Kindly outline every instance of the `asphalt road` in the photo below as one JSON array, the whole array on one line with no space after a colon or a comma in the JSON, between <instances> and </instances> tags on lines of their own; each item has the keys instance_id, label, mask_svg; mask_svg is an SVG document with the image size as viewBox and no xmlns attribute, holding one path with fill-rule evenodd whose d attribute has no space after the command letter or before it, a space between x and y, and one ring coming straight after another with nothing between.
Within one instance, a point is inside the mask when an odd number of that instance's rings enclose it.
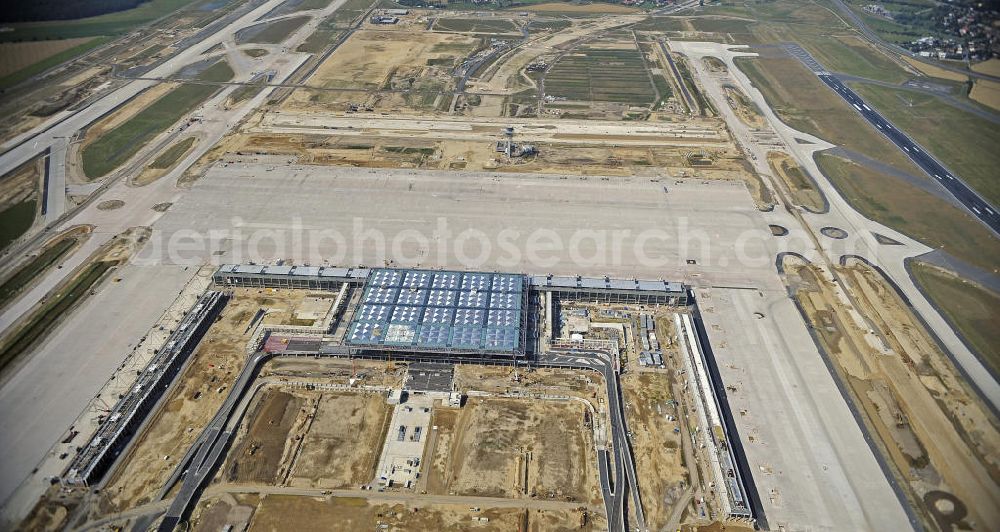
<instances>
[{"instance_id":1,"label":"asphalt road","mask_svg":"<svg viewBox=\"0 0 1000 532\"><path fill-rule=\"evenodd\" d=\"M828 86L854 107L856 111L907 155L914 163L930 176L934 178L974 215L995 232L1000 234L1000 217L994 207L936 160L905 134L893 125L835 76L821 73L817 76Z\"/></svg>"},{"instance_id":2,"label":"asphalt road","mask_svg":"<svg viewBox=\"0 0 1000 532\"><path fill-rule=\"evenodd\" d=\"M641 530L646 530L642 507L640 502L635 463L625 421L618 378L611 361L606 354L583 350L576 352L561 352L549 351L540 355L538 361L539 365L592 369L601 372L607 384L608 399L611 427L614 474L609 472L607 451L601 451L598 456L601 490L605 500L609 529L614 531L625 530L625 518L624 505L626 490L631 492L637 520L636 526Z\"/></svg>"},{"instance_id":3,"label":"asphalt road","mask_svg":"<svg viewBox=\"0 0 1000 532\"><path fill-rule=\"evenodd\" d=\"M192 450L197 449L190 461L186 463L182 461L178 466L178 470L182 470L182 484L158 528L159 532L172 532L193 507L205 483L211 476L224 452L228 447L245 407L237 409L246 392L254 382L260 367L271 355L259 351L249 359L238 377L219 411L192 446ZM172 475L171 479L178 478Z\"/></svg>"}]
</instances>

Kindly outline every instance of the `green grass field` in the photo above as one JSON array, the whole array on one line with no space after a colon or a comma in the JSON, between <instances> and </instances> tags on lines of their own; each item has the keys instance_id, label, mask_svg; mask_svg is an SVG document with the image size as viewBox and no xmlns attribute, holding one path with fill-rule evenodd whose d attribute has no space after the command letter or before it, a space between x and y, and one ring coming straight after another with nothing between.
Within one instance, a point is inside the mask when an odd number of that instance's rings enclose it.
<instances>
[{"instance_id":1,"label":"green grass field","mask_svg":"<svg viewBox=\"0 0 1000 532\"><path fill-rule=\"evenodd\" d=\"M931 154L955 172L973 188L994 204L1000 204L1000 149L1000 130L996 124L947 104L935 96L865 84L852 84L853 89L901 130L905 132Z\"/></svg>"},{"instance_id":2,"label":"green grass field","mask_svg":"<svg viewBox=\"0 0 1000 532\"><path fill-rule=\"evenodd\" d=\"M975 284L963 280L954 276L945 274L938 269L916 261L911 268L914 279L931 301L935 303L950 323L960 334L971 348L994 373L1000 373L1000 329L996 326L1000 318L1000 295Z\"/></svg>"},{"instance_id":3,"label":"green grass field","mask_svg":"<svg viewBox=\"0 0 1000 532\"><path fill-rule=\"evenodd\" d=\"M884 55L868 46L860 38L817 35L807 35L803 33L795 36L796 40L812 54L824 67L833 72L843 73L876 80L894 83L902 83L912 76Z\"/></svg>"},{"instance_id":4,"label":"green grass field","mask_svg":"<svg viewBox=\"0 0 1000 532\"><path fill-rule=\"evenodd\" d=\"M752 20L723 18L692 18L691 23L695 29L702 32L721 33L745 34L750 32L750 26L756 22Z\"/></svg>"},{"instance_id":5,"label":"green grass field","mask_svg":"<svg viewBox=\"0 0 1000 532\"><path fill-rule=\"evenodd\" d=\"M631 26L631 28L637 31L683 31L687 28L682 19L674 17L668 17L652 16Z\"/></svg>"},{"instance_id":6,"label":"green grass field","mask_svg":"<svg viewBox=\"0 0 1000 532\"><path fill-rule=\"evenodd\" d=\"M867 217L895 229L932 247L944 250L964 261L991 271L997 267L997 259L1000 255L1000 243L986 227L972 218L970 214L940 198L895 178L852 163L841 158L820 153L816 157L816 161L824 175L828 177L841 194L854 208Z\"/></svg>"},{"instance_id":7,"label":"green grass field","mask_svg":"<svg viewBox=\"0 0 1000 532\"><path fill-rule=\"evenodd\" d=\"M38 204L37 196L34 196L19 203L12 205L0 212L0 250L4 249L27 231L31 226L34 220Z\"/></svg>"},{"instance_id":8,"label":"green grass field","mask_svg":"<svg viewBox=\"0 0 1000 532\"><path fill-rule=\"evenodd\" d=\"M233 79L235 73L226 60L220 60L199 73L196 77L196 80L212 82L227 82Z\"/></svg>"},{"instance_id":9,"label":"green grass field","mask_svg":"<svg viewBox=\"0 0 1000 532\"><path fill-rule=\"evenodd\" d=\"M104 176L128 160L143 146L202 102L217 90L217 85L184 84L172 90L120 125L84 147L81 154L84 172L86 176L92 179Z\"/></svg>"},{"instance_id":10,"label":"green grass field","mask_svg":"<svg viewBox=\"0 0 1000 532\"><path fill-rule=\"evenodd\" d=\"M562 57L550 70L545 78L546 94L573 100L621 103L644 106L654 103L655 92L645 68L644 61L639 50L614 50L590 48L582 48Z\"/></svg>"}]
</instances>

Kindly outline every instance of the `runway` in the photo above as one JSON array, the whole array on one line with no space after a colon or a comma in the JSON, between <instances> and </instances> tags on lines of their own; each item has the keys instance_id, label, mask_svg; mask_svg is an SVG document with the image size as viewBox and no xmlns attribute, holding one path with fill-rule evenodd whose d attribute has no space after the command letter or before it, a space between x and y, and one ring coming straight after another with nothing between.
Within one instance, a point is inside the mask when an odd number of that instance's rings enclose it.
<instances>
[{"instance_id":1,"label":"runway","mask_svg":"<svg viewBox=\"0 0 1000 532\"><path fill-rule=\"evenodd\" d=\"M935 179L972 213L995 232L1000 234L1000 217L993 206L952 173L905 134L893 125L874 109L867 105L865 101L839 79L831 74L820 74L818 77L846 101L874 127L899 148L922 170Z\"/></svg>"},{"instance_id":2,"label":"runway","mask_svg":"<svg viewBox=\"0 0 1000 532\"><path fill-rule=\"evenodd\" d=\"M968 211L998 234L1000 234L1000 216L997 209L951 172L904 133L894 126L876 110L867 104L860 96L847 86L835 75L827 71L821 64L799 45L787 42L783 47L787 53L799 60L822 81L849 104L867 121L902 151L917 166L936 181L962 204Z\"/></svg>"}]
</instances>

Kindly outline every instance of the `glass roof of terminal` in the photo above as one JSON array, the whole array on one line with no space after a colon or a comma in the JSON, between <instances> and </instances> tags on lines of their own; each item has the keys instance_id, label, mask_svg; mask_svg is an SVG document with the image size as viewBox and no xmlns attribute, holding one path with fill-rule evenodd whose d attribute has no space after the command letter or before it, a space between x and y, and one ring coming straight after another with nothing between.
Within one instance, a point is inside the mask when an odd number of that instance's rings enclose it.
<instances>
[{"instance_id":1,"label":"glass roof of terminal","mask_svg":"<svg viewBox=\"0 0 1000 532\"><path fill-rule=\"evenodd\" d=\"M517 274L420 270L376 269L368 276L361 301L352 318L346 341L350 345L367 346L496 352L514 352L518 350L524 319L522 309L527 282L527 277Z\"/></svg>"}]
</instances>

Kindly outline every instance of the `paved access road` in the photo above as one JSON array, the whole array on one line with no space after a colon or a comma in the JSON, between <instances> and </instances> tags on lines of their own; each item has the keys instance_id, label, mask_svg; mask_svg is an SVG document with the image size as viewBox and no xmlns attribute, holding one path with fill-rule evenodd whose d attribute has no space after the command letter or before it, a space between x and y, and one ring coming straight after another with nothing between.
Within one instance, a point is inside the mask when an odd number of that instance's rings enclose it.
<instances>
[{"instance_id":1,"label":"paved access road","mask_svg":"<svg viewBox=\"0 0 1000 532\"><path fill-rule=\"evenodd\" d=\"M645 522L637 482L637 474L623 409L617 373L609 355L595 351L580 350L571 352L565 351L548 351L539 355L538 364L544 366L571 367L581 369L591 369L601 372L606 382L608 394L608 405L610 417L612 453L602 449L598 454L598 463L602 493L604 497L607 513L609 530L613 531L626 530L624 505L626 489L630 489L637 521L636 525L639 530L646 530ZM611 474L608 460L609 454L613 454L613 474Z\"/></svg>"},{"instance_id":2,"label":"paved access road","mask_svg":"<svg viewBox=\"0 0 1000 532\"><path fill-rule=\"evenodd\" d=\"M946 169L936 159L926 152L916 143L887 120L833 74L819 73L818 77L846 101L873 126L904 152L915 164L936 180L977 217L995 232L1000 234L1000 217L994 207L962 181Z\"/></svg>"}]
</instances>

